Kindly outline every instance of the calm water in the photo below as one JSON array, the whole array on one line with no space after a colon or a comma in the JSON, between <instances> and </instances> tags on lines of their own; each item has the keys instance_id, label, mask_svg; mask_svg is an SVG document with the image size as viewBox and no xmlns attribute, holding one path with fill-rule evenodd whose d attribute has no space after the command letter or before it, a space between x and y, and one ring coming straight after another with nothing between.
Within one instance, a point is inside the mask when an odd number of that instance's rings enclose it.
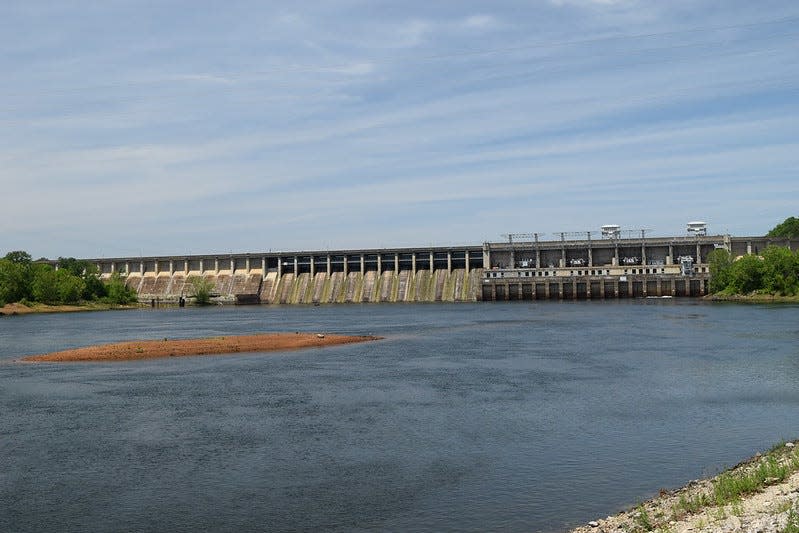
<instances>
[{"instance_id":1,"label":"calm water","mask_svg":"<svg viewBox=\"0 0 799 533\"><path fill-rule=\"evenodd\" d=\"M642 300L614 302L208 308L29 316L0 319L0 531L384 531L557 531L616 511L654 493L730 465L785 438L799 438L799 306L711 305L693 301ZM381 342L298 352L167 359L116 364L21 364L11 361L19 356L96 343L131 339L240 334L265 331L319 331L383 335Z\"/></svg>"}]
</instances>

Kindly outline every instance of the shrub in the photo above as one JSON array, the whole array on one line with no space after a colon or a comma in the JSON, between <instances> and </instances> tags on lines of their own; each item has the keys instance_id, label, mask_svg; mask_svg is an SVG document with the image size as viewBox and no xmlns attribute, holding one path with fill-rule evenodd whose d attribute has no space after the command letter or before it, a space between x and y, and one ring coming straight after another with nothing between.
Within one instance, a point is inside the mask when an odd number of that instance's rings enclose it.
<instances>
[{"instance_id":1,"label":"shrub","mask_svg":"<svg viewBox=\"0 0 799 533\"><path fill-rule=\"evenodd\" d=\"M123 277L118 273L114 273L105 287L105 291L107 295L106 300L111 303L123 305L133 302L137 300L137 295L135 291L126 286Z\"/></svg>"},{"instance_id":2,"label":"shrub","mask_svg":"<svg viewBox=\"0 0 799 533\"><path fill-rule=\"evenodd\" d=\"M210 281L200 277L193 277L190 282L193 290L193 295L197 304L200 305L206 305L210 303L211 291L214 286Z\"/></svg>"}]
</instances>

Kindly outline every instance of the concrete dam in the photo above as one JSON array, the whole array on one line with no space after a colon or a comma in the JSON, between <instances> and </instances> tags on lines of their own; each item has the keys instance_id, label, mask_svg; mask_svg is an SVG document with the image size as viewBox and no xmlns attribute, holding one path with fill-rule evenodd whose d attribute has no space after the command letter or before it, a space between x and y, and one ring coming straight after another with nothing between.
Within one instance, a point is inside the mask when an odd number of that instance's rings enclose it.
<instances>
[{"instance_id":1,"label":"concrete dam","mask_svg":"<svg viewBox=\"0 0 799 533\"><path fill-rule=\"evenodd\" d=\"M755 254L771 245L799 248L799 241L773 238L694 235L671 237L622 238L618 233L592 241L590 232L588 238L549 240L539 239L537 234L524 234L532 239L501 242L487 242L477 246L294 252L283 252L131 258L91 259L105 279L120 274L142 301L172 302L193 295L195 279L203 279L210 286L213 300L225 303L306 304L404 302L458 302L553 299L601 299L651 297L697 297L707 294L710 275L707 257L714 249L724 248L734 256Z\"/></svg>"},{"instance_id":2,"label":"concrete dam","mask_svg":"<svg viewBox=\"0 0 799 533\"><path fill-rule=\"evenodd\" d=\"M342 252L314 252L251 254L238 254L223 256L161 257L143 259L122 259L93 260L106 278L117 272L125 277L126 285L136 291L141 301L177 301L181 296L188 297L193 294L193 280L200 277L211 286L211 294L217 301L232 303L302 304L404 302L444 302L477 301L482 280L482 251L480 247L468 248L448 248L350 251Z\"/></svg>"}]
</instances>

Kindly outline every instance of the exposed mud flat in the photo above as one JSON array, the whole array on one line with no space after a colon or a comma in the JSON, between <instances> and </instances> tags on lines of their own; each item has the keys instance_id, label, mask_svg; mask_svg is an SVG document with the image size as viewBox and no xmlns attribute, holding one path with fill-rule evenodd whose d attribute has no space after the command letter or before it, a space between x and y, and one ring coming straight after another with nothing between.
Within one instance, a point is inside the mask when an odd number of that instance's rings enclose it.
<instances>
[{"instance_id":1,"label":"exposed mud flat","mask_svg":"<svg viewBox=\"0 0 799 533\"><path fill-rule=\"evenodd\" d=\"M382 337L368 336L332 335L313 333L270 333L266 334L239 336L231 336L197 339L155 340L133 341L85 347L24 357L21 361L30 362L118 361L201 355L216 355L249 352L269 352L322 347L378 340Z\"/></svg>"}]
</instances>

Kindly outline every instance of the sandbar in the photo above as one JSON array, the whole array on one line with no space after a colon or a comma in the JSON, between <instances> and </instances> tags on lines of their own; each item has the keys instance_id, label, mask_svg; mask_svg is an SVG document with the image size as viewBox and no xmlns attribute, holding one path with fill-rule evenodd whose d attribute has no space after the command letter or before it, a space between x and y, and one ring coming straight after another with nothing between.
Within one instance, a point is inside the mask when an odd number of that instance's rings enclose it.
<instances>
[{"instance_id":1,"label":"sandbar","mask_svg":"<svg viewBox=\"0 0 799 533\"><path fill-rule=\"evenodd\" d=\"M334 335L311 333L269 333L243 336L228 336L196 339L150 340L133 341L91 346L24 357L20 360L27 362L67 362L90 361L121 361L199 355L219 355L252 352L269 352L321 347L378 340L382 337L370 336Z\"/></svg>"}]
</instances>

